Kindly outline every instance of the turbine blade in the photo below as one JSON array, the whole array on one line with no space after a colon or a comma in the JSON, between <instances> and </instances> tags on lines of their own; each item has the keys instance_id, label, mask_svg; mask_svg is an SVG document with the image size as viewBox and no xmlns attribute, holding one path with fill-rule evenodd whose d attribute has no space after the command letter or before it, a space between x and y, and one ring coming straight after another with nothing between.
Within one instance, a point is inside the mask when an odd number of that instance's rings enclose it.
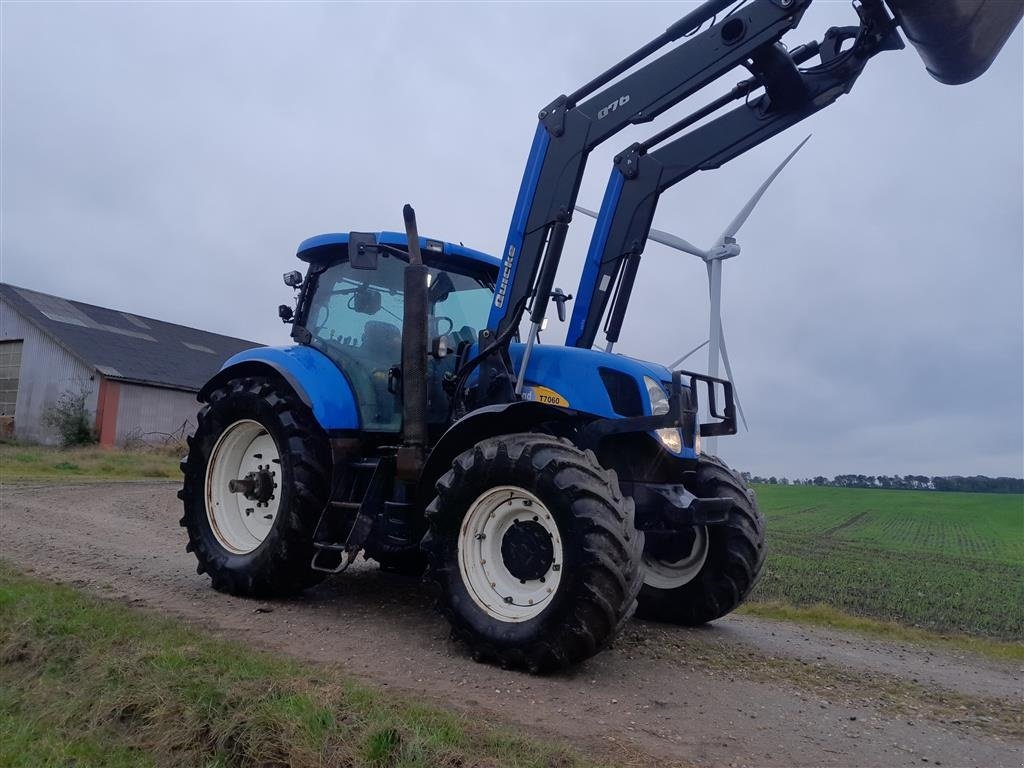
<instances>
[{"instance_id":1,"label":"turbine blade","mask_svg":"<svg viewBox=\"0 0 1024 768\"><path fill-rule=\"evenodd\" d=\"M790 161L811 137L809 134L782 162L762 184L723 232L718 241L719 244L724 243L725 237L734 237L745 222L767 189Z\"/></svg>"},{"instance_id":2,"label":"turbine blade","mask_svg":"<svg viewBox=\"0 0 1024 768\"><path fill-rule=\"evenodd\" d=\"M745 430L749 432L749 428L745 416L740 400L738 392L732 372L727 351L724 333L722 328L720 336L721 352L722 358L726 372L726 377L733 385L733 393L736 405L738 411Z\"/></svg>"},{"instance_id":3,"label":"turbine blade","mask_svg":"<svg viewBox=\"0 0 1024 768\"><path fill-rule=\"evenodd\" d=\"M684 239L666 232L652 228L649 233L648 239L668 246L681 251L706 259L708 255L707 252L695 246Z\"/></svg>"},{"instance_id":4,"label":"turbine blade","mask_svg":"<svg viewBox=\"0 0 1024 768\"><path fill-rule=\"evenodd\" d=\"M648 239L691 254L703 258L707 257L707 252L693 245L684 239L666 232L656 229L651 229L649 234ZM596 219L600 214L577 204L574 209L586 215Z\"/></svg>"},{"instance_id":5,"label":"turbine blade","mask_svg":"<svg viewBox=\"0 0 1024 768\"><path fill-rule=\"evenodd\" d=\"M670 364L665 366L671 370L680 364L686 359L698 351L705 346L709 344L710 340L706 340Z\"/></svg>"}]
</instances>

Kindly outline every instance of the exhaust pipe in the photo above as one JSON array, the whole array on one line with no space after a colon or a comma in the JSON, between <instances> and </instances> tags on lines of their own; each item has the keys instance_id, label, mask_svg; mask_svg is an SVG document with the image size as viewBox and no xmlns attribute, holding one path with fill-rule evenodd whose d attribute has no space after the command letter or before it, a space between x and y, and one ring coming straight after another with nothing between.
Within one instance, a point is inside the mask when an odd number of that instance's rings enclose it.
<instances>
[{"instance_id":1,"label":"exhaust pipe","mask_svg":"<svg viewBox=\"0 0 1024 768\"><path fill-rule=\"evenodd\" d=\"M401 380L403 402L402 443L397 454L396 471L399 479L410 482L418 479L422 469L427 438L427 370L428 268L423 264L414 209L406 203L403 212L408 244L409 262L404 271L404 296Z\"/></svg>"},{"instance_id":2,"label":"exhaust pipe","mask_svg":"<svg viewBox=\"0 0 1024 768\"><path fill-rule=\"evenodd\" d=\"M940 82L953 85L967 83L983 74L990 66L1024 14L1024 0L885 0L908 39L913 43L930 74Z\"/></svg>"}]
</instances>

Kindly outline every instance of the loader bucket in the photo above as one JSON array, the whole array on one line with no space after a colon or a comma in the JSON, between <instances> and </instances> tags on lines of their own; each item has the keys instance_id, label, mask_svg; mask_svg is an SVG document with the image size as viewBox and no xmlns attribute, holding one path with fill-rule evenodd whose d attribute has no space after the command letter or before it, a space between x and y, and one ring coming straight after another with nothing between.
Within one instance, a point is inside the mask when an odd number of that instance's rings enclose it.
<instances>
[{"instance_id":1,"label":"loader bucket","mask_svg":"<svg viewBox=\"0 0 1024 768\"><path fill-rule=\"evenodd\" d=\"M908 38L916 48L930 74L937 80L946 84L963 84L976 78L987 70L1024 14L1024 0L885 0Z\"/></svg>"}]
</instances>

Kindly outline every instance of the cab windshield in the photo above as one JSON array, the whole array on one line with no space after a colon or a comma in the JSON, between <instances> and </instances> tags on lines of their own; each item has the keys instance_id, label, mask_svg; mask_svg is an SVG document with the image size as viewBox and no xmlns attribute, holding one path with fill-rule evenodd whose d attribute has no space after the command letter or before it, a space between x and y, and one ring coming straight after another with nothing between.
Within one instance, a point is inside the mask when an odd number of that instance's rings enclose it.
<instances>
[{"instance_id":1,"label":"cab windshield","mask_svg":"<svg viewBox=\"0 0 1024 768\"><path fill-rule=\"evenodd\" d=\"M401 364L404 268L407 262L393 254L380 253L376 269L356 269L347 261L330 266L318 276L315 293L309 305L306 326L311 335L311 344L329 357L346 373L358 400L364 431L397 431L401 429L401 409L400 388L395 381L389 389L389 371ZM491 284L482 278L431 266L429 270L428 338L445 337L449 349L456 350L463 343L475 343L479 332L486 324L493 295ZM451 354L439 361L429 357L428 421L442 424L448 417L448 399L441 385L444 373L455 370L455 355Z\"/></svg>"}]
</instances>

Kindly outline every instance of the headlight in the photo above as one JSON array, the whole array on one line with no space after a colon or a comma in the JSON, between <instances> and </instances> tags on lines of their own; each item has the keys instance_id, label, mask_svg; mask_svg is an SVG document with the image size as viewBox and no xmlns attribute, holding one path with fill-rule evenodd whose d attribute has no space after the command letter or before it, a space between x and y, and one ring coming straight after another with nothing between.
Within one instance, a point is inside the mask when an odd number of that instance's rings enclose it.
<instances>
[{"instance_id":1,"label":"headlight","mask_svg":"<svg viewBox=\"0 0 1024 768\"><path fill-rule=\"evenodd\" d=\"M668 396L661 384L652 378L644 376L644 381L648 394L652 415L661 415L669 413L670 405ZM663 428L655 431L656 436L665 448L673 453L680 453L682 449L682 437L679 428Z\"/></svg>"}]
</instances>

